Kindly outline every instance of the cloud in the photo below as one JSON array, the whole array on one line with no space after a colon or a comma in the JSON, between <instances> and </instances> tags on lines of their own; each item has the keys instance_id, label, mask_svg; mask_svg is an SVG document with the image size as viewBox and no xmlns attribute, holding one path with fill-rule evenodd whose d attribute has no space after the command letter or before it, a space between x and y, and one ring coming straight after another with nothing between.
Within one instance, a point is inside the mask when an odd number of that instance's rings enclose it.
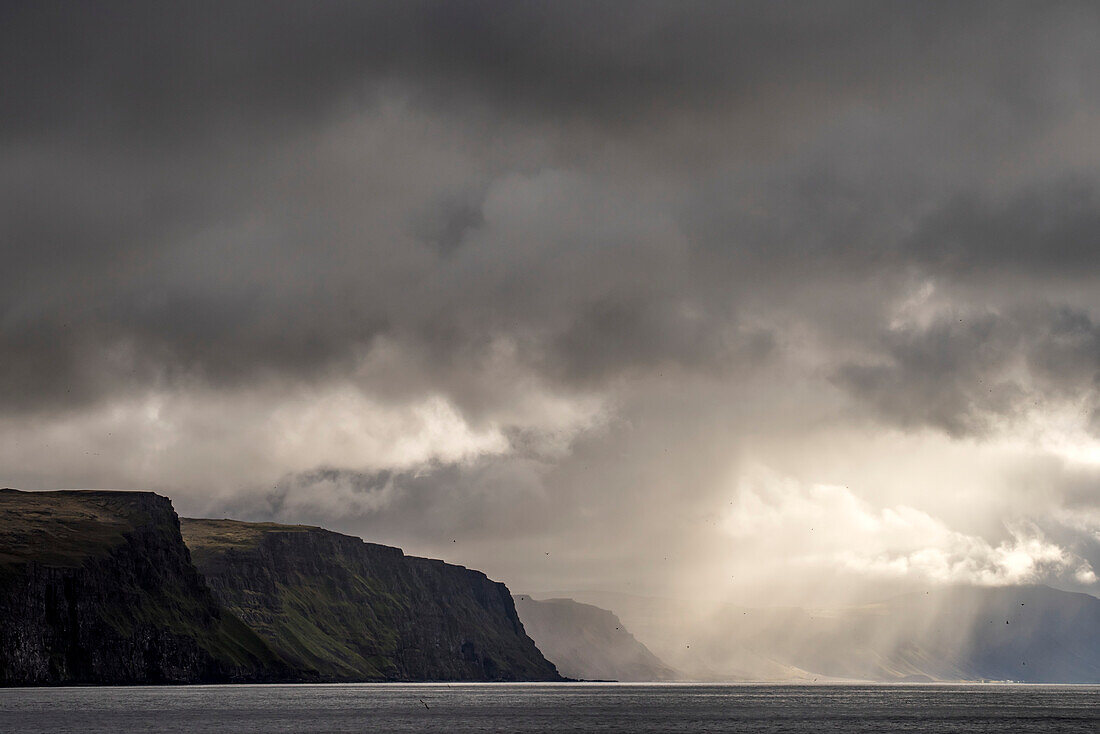
<instances>
[{"instance_id":1,"label":"cloud","mask_svg":"<svg viewBox=\"0 0 1100 734\"><path fill-rule=\"evenodd\" d=\"M998 331L999 321L992 317L980 317L964 323L964 318L942 321L922 330L895 329L885 335L886 351L892 361L886 364L848 364L840 368L836 379L839 384L877 407L879 411L905 425L932 425L954 435L986 432L989 413L998 416L1010 412L1022 396L1020 388L1002 375L1006 364L1015 355L1013 335Z\"/></svg>"},{"instance_id":2,"label":"cloud","mask_svg":"<svg viewBox=\"0 0 1100 734\"><path fill-rule=\"evenodd\" d=\"M971 277L991 256L952 268L945 247L971 258L1005 247L1081 268L1078 232L1088 232L1092 185L1086 173L1069 184L1028 181L1015 198L988 194L984 182L1008 150L1045 135L1044 121L1096 82L1085 70L1092 51L1079 31L1097 23L1091 12L1068 6L1041 13L1027 6L892 8L855 3L825 13L811 5L746 4L720 10L705 4L537 3L504 11L491 5L332 3L309 10L269 4L175 8L117 5L93 12L19 3L8 8L3 71L9 109L0 144L10 165L0 179L0 203L13 245L0 278L0 345L6 353L0 398L8 410L82 406L131 389L199 381L230 389L271 373L313 381L354 370L355 356L380 336L423 343L434 359L464 369L467 353L503 334L526 347L532 368L566 381L598 381L670 365L709 370L741 359L744 303L764 311L794 304L801 294L845 290L854 272L886 285L907 264ZM816 330L868 311L833 295L810 318ZM954 133L991 108L1000 114L987 139L959 141ZM745 347L751 355L778 338L764 334ZM878 302L882 295L856 288L855 300ZM1031 24L1043 29L1020 39L1014 30ZM945 113L930 126L919 108ZM899 87L913 90L915 101L895 98Z\"/></svg>"},{"instance_id":3,"label":"cloud","mask_svg":"<svg viewBox=\"0 0 1100 734\"><path fill-rule=\"evenodd\" d=\"M804 485L758 469L743 485L723 525L741 553L749 552L758 559L779 553L785 563L812 573L821 572L920 584L965 584L996 586L1055 582L1066 577L1087 585L1096 582L1090 562L1047 540L1036 526L1021 520L1005 527L1006 538L996 543L954 530L928 513L907 505L876 508L844 487L832 485ZM761 573L782 572L777 569L761 569Z\"/></svg>"},{"instance_id":4,"label":"cloud","mask_svg":"<svg viewBox=\"0 0 1100 734\"><path fill-rule=\"evenodd\" d=\"M0 485L157 488L185 511L324 523L437 554L461 546L468 561L529 588L561 588L573 582L725 591L719 517L731 473L755 460L808 484L859 485L869 519L887 525L886 508L923 507L931 520L905 516L932 540L880 556L917 574L1010 577L1019 551L1040 575L1057 566L1049 544L1097 563L1088 531L1057 522L1068 467L1094 464L1100 420L1100 304L1092 250L1100 153L1093 131L1100 116L1096 9L1076 4L961 4L623 2L412 2L114 4L80 7L14 2L0 8L0 214ZM1031 519L1049 537L1003 530L1019 518ZM502 558L491 538L508 537L515 551ZM854 557L877 568L873 546Z\"/></svg>"},{"instance_id":5,"label":"cloud","mask_svg":"<svg viewBox=\"0 0 1100 734\"><path fill-rule=\"evenodd\" d=\"M554 456L582 431L598 429L602 421L599 404L591 401L568 404L555 398L530 395L525 404L514 403L508 415L486 416L481 424L472 424L442 395L388 404L369 398L351 382L329 383L317 388L275 382L226 395L218 391L153 392L72 414L47 415L30 422L18 415L0 420L0 464L9 468L11 483L33 488L100 486L129 489L154 489L174 496L185 511L285 477L329 466L343 467L355 472L414 471L434 464L457 465L522 451L532 455ZM18 479L23 467L38 467L39 475Z\"/></svg>"},{"instance_id":6,"label":"cloud","mask_svg":"<svg viewBox=\"0 0 1100 734\"><path fill-rule=\"evenodd\" d=\"M769 94L780 97L783 82L800 82L802 95L814 102L843 78L855 93L883 93L891 79L914 82L952 71L977 72L1003 92L1014 91L1023 104L1040 86L1035 78L1051 64L1039 54L1054 44L1039 34L1016 44L1016 55L1041 62L1037 73L1018 62L1003 70L980 54L1022 23L1087 26L1096 19L1085 9L1069 5L1041 13L1025 4L961 7L945 3L916 8L883 8L871 3L845 3L827 11L808 2L782 6L757 1L720 9L708 3L541 2L506 8L490 3L413 2L403 4L328 2L306 10L292 3L196 3L183 7L153 7L140 3L118 3L98 9L61 9L51 4L21 3L6 10L4 47L9 49L12 96L24 104L18 115L6 117L8 130L24 131L37 126L94 122L93 134L112 128L133 134L184 137L202 128L229 127L265 116L270 126L314 119L373 81L390 80L419 88L429 97L453 105L470 96L532 116L592 116L610 125L680 109L743 104Z\"/></svg>"},{"instance_id":7,"label":"cloud","mask_svg":"<svg viewBox=\"0 0 1100 734\"><path fill-rule=\"evenodd\" d=\"M934 427L955 436L1003 433L1028 423L1041 423L1060 413L1075 413L1081 431L1094 431L1100 372L1100 331L1087 312L1042 304L1016 306L1006 311L974 312L956 305L938 313L927 310L929 290L921 290L920 302L905 301L906 310L922 309L927 313L917 318L896 318L882 330L868 357L839 365L833 376L834 382L873 408L884 419L905 427Z\"/></svg>"},{"instance_id":8,"label":"cloud","mask_svg":"<svg viewBox=\"0 0 1100 734\"><path fill-rule=\"evenodd\" d=\"M991 277L1002 274L1026 272L1033 276L1074 275L1100 264L1096 238L1097 226L1100 222L1100 197L1095 179L1083 177L1072 177L1029 187L1006 196L981 198L974 192L969 192L947 202L937 211L928 216L905 246L908 255L934 272L951 277Z\"/></svg>"}]
</instances>

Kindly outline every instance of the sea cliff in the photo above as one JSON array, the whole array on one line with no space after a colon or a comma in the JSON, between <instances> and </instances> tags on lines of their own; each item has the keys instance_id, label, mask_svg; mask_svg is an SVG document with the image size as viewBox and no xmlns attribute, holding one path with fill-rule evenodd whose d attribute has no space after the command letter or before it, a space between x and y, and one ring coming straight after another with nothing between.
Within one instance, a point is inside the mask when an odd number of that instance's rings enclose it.
<instances>
[{"instance_id":1,"label":"sea cliff","mask_svg":"<svg viewBox=\"0 0 1100 734\"><path fill-rule=\"evenodd\" d=\"M0 671L0 682L7 685L168 683L271 680L287 678L291 672L256 634L220 606L193 565L180 535L178 518L166 498L150 493L82 492L27 493L0 489Z\"/></svg>"},{"instance_id":2,"label":"sea cliff","mask_svg":"<svg viewBox=\"0 0 1100 734\"><path fill-rule=\"evenodd\" d=\"M221 603L244 621L284 659L321 680L561 680L556 671L525 633L506 585L489 580L483 573L435 560L406 556L401 550L314 527L184 519L183 531L196 563Z\"/></svg>"},{"instance_id":3,"label":"sea cliff","mask_svg":"<svg viewBox=\"0 0 1100 734\"><path fill-rule=\"evenodd\" d=\"M561 680L524 631L507 588L472 570L439 561L406 556L401 550L316 528L218 520L184 520L183 527L168 499L151 493L92 491L22 492L8 489L0 493L0 685L139 684L284 681Z\"/></svg>"}]
</instances>

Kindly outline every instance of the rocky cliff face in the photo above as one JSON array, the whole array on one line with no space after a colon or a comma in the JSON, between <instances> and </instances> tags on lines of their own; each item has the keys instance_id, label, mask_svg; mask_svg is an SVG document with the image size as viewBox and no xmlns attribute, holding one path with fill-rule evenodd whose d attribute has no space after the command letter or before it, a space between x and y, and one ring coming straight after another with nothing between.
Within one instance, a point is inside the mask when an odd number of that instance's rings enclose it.
<instances>
[{"instance_id":1,"label":"rocky cliff face","mask_svg":"<svg viewBox=\"0 0 1100 734\"><path fill-rule=\"evenodd\" d=\"M169 500L151 493L95 492L28 493L0 489L0 671L0 684L15 685L94 683L166 683L267 680L288 677L290 671L262 641L231 614L221 609L192 564Z\"/></svg>"},{"instance_id":2,"label":"rocky cliff face","mask_svg":"<svg viewBox=\"0 0 1100 734\"><path fill-rule=\"evenodd\" d=\"M548 659L554 663L562 674L573 678L589 680L640 681L669 681L678 678L677 672L665 664L631 634L614 613L605 609L567 599L536 600L528 595L517 595L515 599L516 607L525 628Z\"/></svg>"},{"instance_id":3,"label":"rocky cliff face","mask_svg":"<svg viewBox=\"0 0 1100 734\"><path fill-rule=\"evenodd\" d=\"M221 603L244 621L282 657L315 679L337 681L386 680L561 680L556 671L526 635L507 588L479 572L433 560L405 556L400 549L378 545L317 528L231 521L184 519L182 528L195 562Z\"/></svg>"},{"instance_id":4,"label":"rocky cliff face","mask_svg":"<svg viewBox=\"0 0 1100 734\"><path fill-rule=\"evenodd\" d=\"M400 551L320 529L223 521L186 521L187 537L206 579L197 570L169 500L147 492L36 492L0 491L0 685L183 683L233 681L491 680L560 680L556 671L525 634L507 588L477 572L438 561L408 557Z\"/></svg>"}]
</instances>

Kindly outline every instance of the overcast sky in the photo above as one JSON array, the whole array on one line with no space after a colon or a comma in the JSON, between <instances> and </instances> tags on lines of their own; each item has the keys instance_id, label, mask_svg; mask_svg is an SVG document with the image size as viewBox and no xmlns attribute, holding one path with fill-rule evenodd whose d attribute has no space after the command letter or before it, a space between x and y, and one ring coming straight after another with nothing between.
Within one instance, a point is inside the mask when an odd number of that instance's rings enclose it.
<instances>
[{"instance_id":1,"label":"overcast sky","mask_svg":"<svg viewBox=\"0 0 1100 734\"><path fill-rule=\"evenodd\" d=\"M29 489L70 487L148 489L170 496L181 514L318 524L484 570L519 591L586 589L761 601L889 591L951 583L1044 583L1096 593L1100 561L1100 17L1091 3L352 2L34 3L0 5L0 485Z\"/></svg>"}]
</instances>

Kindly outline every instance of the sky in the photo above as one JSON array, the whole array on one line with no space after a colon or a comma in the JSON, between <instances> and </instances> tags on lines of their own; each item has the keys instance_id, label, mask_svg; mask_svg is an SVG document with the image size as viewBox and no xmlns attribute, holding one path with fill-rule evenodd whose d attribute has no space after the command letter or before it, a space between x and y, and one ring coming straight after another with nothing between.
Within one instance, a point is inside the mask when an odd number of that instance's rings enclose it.
<instances>
[{"instance_id":1,"label":"sky","mask_svg":"<svg viewBox=\"0 0 1100 734\"><path fill-rule=\"evenodd\" d=\"M1100 10L1090 3L820 2L319 2L55 3L47 0L0 5L0 487L146 489L170 496L180 514L315 524L486 571L518 592L571 589L763 603L806 603L948 585L1041 583L1096 594L1100 589L1100 37Z\"/></svg>"}]
</instances>

